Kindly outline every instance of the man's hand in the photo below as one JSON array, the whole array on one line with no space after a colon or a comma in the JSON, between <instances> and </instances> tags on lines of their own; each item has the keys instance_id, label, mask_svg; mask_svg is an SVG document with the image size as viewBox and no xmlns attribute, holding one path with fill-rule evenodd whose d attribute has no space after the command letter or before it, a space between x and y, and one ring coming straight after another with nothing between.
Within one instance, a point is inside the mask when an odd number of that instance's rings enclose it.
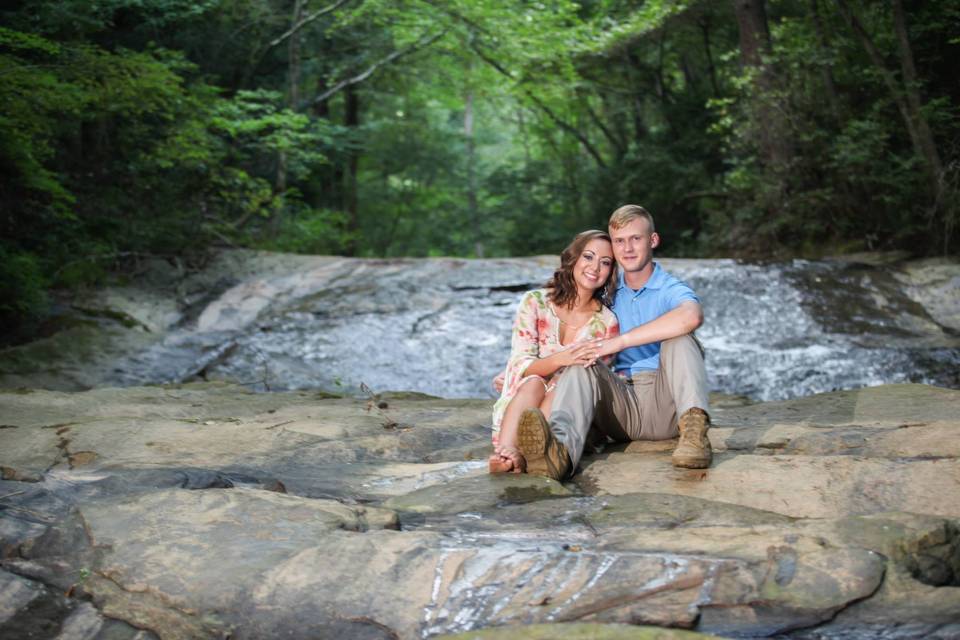
<instances>
[{"instance_id":1,"label":"man's hand","mask_svg":"<svg viewBox=\"0 0 960 640\"><path fill-rule=\"evenodd\" d=\"M617 336L612 338L602 339L597 339L598 347L598 353L599 357L603 357L615 354L623 349L621 337Z\"/></svg>"}]
</instances>

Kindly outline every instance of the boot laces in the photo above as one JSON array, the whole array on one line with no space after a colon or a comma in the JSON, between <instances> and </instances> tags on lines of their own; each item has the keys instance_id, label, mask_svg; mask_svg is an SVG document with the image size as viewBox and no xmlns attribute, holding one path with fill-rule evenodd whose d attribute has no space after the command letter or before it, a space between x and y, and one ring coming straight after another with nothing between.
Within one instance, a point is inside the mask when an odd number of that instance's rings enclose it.
<instances>
[{"instance_id":1,"label":"boot laces","mask_svg":"<svg viewBox=\"0 0 960 640\"><path fill-rule=\"evenodd\" d=\"M692 444L696 446L700 445L706 424L706 417L698 413L684 415L683 426L680 430L680 441Z\"/></svg>"}]
</instances>

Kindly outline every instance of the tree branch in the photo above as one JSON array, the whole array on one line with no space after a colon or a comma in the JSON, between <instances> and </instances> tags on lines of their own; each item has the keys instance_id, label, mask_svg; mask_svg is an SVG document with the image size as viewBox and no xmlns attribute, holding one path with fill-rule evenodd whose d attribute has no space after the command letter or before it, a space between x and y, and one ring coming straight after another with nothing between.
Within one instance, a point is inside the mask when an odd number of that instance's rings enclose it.
<instances>
[{"instance_id":1,"label":"tree branch","mask_svg":"<svg viewBox=\"0 0 960 640\"><path fill-rule=\"evenodd\" d=\"M902 73L907 101L912 113L919 136L924 155L938 184L935 190L939 195L939 182L943 172L942 162L927 120L923 113L923 107L919 89L920 84L917 74L907 29L906 20L901 0L894 0L893 5L894 26L898 40Z\"/></svg>"},{"instance_id":2,"label":"tree branch","mask_svg":"<svg viewBox=\"0 0 960 640\"><path fill-rule=\"evenodd\" d=\"M939 157L932 142L926 142L920 127L925 123L919 110L919 104L913 109L906 95L910 90L911 86L902 87L894 74L887 66L882 54L861 22L845 0L834 0L844 20L861 42L868 55L887 86L903 120L915 154L925 163L931 182L931 193L933 201L937 200L940 192ZM909 47L909 43L904 43L905 33L897 33L902 55L904 46ZM895 21L899 18L895 12ZM895 10L899 3L894 3ZM895 28L904 29L896 25ZM929 127L925 133L929 134Z\"/></svg>"},{"instance_id":3,"label":"tree branch","mask_svg":"<svg viewBox=\"0 0 960 640\"><path fill-rule=\"evenodd\" d=\"M448 30L443 30L435 35L422 39L403 49L397 50L375 62L363 72L353 77L341 81L326 91L311 100L312 104L322 103L335 94L347 87L364 81L374 74L381 67L387 65L404 56L426 47L438 40L446 34Z\"/></svg>"},{"instance_id":4,"label":"tree branch","mask_svg":"<svg viewBox=\"0 0 960 640\"><path fill-rule=\"evenodd\" d=\"M275 47L292 36L304 26L320 17L337 9L352 0L338 0L333 4L318 10L306 16L296 23L286 32L273 40L268 44L268 48Z\"/></svg>"},{"instance_id":5,"label":"tree branch","mask_svg":"<svg viewBox=\"0 0 960 640\"><path fill-rule=\"evenodd\" d=\"M601 168L606 168L606 163L600 153L583 133L562 119L556 114L539 98L526 88L520 87L524 94L560 128L574 136L594 159ZM476 45L472 45L472 49L481 59L507 78L513 80L514 78L510 71L491 58Z\"/></svg>"},{"instance_id":6,"label":"tree branch","mask_svg":"<svg viewBox=\"0 0 960 640\"><path fill-rule=\"evenodd\" d=\"M482 33L486 35L490 35L490 31L480 24L473 20L435 0L420 0L454 19L462 22L475 31Z\"/></svg>"},{"instance_id":7,"label":"tree branch","mask_svg":"<svg viewBox=\"0 0 960 640\"><path fill-rule=\"evenodd\" d=\"M616 137L608 127L604 123L597 112L591 107L587 99L582 97L581 102L593 122L601 131L607 139L616 150L619 156L623 156L626 151L626 146L623 141Z\"/></svg>"}]
</instances>

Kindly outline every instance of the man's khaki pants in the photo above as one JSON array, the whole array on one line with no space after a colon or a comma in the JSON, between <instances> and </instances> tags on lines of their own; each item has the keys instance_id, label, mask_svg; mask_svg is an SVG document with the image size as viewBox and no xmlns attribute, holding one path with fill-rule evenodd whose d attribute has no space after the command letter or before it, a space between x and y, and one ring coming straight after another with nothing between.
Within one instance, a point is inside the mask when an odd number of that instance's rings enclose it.
<instances>
[{"instance_id":1,"label":"man's khaki pants","mask_svg":"<svg viewBox=\"0 0 960 640\"><path fill-rule=\"evenodd\" d=\"M638 373L630 381L626 381L600 364L589 367L572 366L565 369L559 378L551 410L550 423L552 432L566 447L571 460L571 469L576 469L589 437L608 436L617 441L670 439L678 435L678 417L691 408L698 407L709 413L707 384L703 350L698 340L690 334L661 342L660 365L658 370Z\"/></svg>"}]
</instances>

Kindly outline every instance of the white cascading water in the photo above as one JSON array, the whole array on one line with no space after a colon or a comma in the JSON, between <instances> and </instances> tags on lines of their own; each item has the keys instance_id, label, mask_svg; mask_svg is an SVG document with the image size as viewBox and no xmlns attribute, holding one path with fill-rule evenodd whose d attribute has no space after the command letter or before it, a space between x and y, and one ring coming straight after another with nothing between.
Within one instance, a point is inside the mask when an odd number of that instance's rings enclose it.
<instances>
[{"instance_id":1,"label":"white cascading water","mask_svg":"<svg viewBox=\"0 0 960 640\"><path fill-rule=\"evenodd\" d=\"M414 391L444 397L491 397L490 381L507 359L514 310L524 290L541 285L553 271L545 259L485 260L438 259L348 263L329 283L266 305L253 322L225 329L214 326L184 328L120 366L113 383L134 384L188 380L201 370L206 378L238 381L258 390L312 389L355 394L364 386L375 391ZM704 304L705 324L697 333L707 349L711 389L761 400L784 399L826 391L897 382L918 382L960 387L960 337L935 322L887 269L852 263L799 261L775 264L747 264L729 260L664 260L664 266L695 288Z\"/></svg>"}]
</instances>

